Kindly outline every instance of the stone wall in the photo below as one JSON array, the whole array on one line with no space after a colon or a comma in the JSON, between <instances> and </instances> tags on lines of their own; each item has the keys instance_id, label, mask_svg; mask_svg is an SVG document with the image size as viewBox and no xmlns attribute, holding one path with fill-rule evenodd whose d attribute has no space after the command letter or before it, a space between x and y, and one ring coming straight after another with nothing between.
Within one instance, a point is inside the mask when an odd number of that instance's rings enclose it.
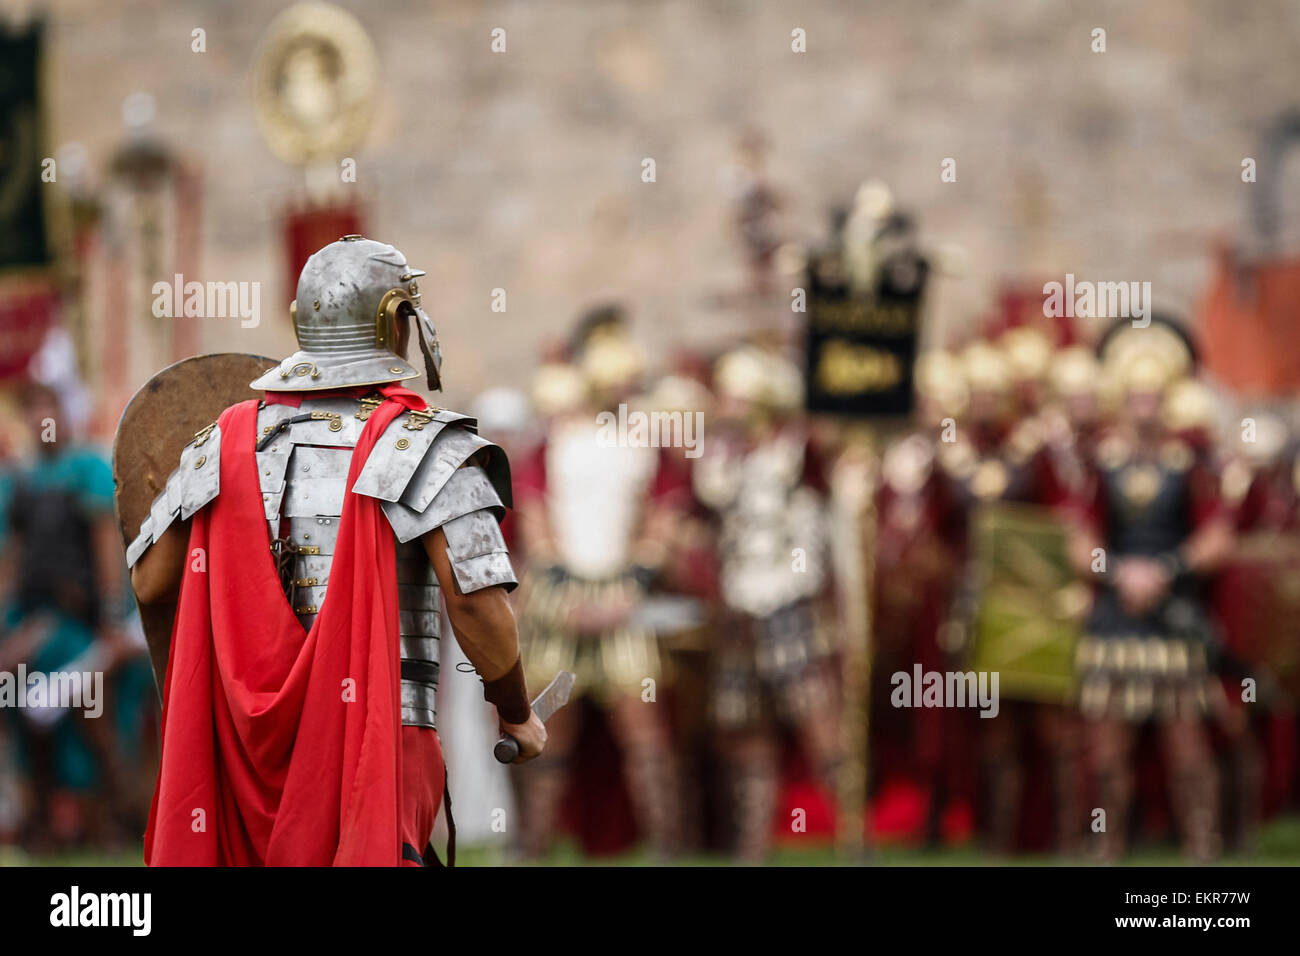
<instances>
[{"instance_id":1,"label":"stone wall","mask_svg":"<svg viewBox=\"0 0 1300 956\"><path fill-rule=\"evenodd\" d=\"M852 2L848 0L550 0L540 3L463 0L343 0L369 30L385 67L384 92L358 163L357 188L369 204L369 233L398 245L430 273L423 286L443 336L451 405L486 385L521 381L542 342L562 332L582 304L616 294L633 305L641 338L661 356L675 342L708 344L736 331L739 315L713 305L716 294L742 284L743 270L720 177L742 128L757 127L771 141L770 172L788 199L781 226L791 238L819 238L831 204L847 199L864 177L880 177L918 214L925 243L945 252L931 302L931 332L942 339L983 314L999 281L1063 276L1152 281L1156 301L1187 311L1206 281L1208 239L1243 233L1249 185L1241 183L1241 158L1254 155L1262 125L1300 98L1300 6L1286 0L1107 2ZM122 136L121 103L136 90L157 97L159 133L203 172L202 279L263 281L270 319L255 330L210 326L206 346L285 354L292 349L287 317L267 302L287 304L276 212L301 185L298 174L272 156L255 128L249 71L259 37L282 3L179 0L53 0L50 98L53 145L79 141L100 168ZM490 52L490 30L507 29L507 53ZM508 311L490 311L491 289L507 289ZM940 162L957 160L957 182L940 182ZM657 162L657 183L640 181L642 158ZM193 28L206 29L207 52L190 52ZM791 30L806 30L807 53L791 52ZM1094 27L1106 29L1107 52L1091 51ZM1291 197L1300 205L1300 174L1288 172Z\"/></svg>"}]
</instances>

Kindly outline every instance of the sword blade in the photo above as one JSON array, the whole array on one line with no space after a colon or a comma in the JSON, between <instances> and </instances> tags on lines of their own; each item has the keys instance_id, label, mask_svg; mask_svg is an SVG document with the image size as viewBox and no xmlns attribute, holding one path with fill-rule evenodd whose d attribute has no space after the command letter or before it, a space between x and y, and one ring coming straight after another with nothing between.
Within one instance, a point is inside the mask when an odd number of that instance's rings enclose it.
<instances>
[{"instance_id":1,"label":"sword blade","mask_svg":"<svg viewBox=\"0 0 1300 956\"><path fill-rule=\"evenodd\" d=\"M541 721L546 722L554 713L568 702L576 679L573 673L561 670L553 680L537 697L532 703L531 707Z\"/></svg>"}]
</instances>

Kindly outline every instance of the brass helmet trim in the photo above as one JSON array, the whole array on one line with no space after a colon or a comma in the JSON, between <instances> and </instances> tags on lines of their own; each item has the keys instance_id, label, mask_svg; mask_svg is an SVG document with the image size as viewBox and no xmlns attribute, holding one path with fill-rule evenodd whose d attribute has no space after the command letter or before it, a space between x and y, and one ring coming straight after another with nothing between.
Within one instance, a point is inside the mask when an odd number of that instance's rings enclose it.
<instances>
[{"instance_id":1,"label":"brass helmet trim","mask_svg":"<svg viewBox=\"0 0 1300 956\"><path fill-rule=\"evenodd\" d=\"M413 298L407 291L395 287L384 294L377 309L375 339L376 346L395 350L397 338L396 331L396 323L403 305L410 305L413 311L419 300L418 294Z\"/></svg>"}]
</instances>

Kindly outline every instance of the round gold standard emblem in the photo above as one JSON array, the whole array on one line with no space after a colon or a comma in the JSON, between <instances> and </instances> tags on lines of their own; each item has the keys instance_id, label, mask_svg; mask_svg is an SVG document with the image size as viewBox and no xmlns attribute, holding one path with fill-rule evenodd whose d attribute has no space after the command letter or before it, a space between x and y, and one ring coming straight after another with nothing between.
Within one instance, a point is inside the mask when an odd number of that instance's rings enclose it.
<instances>
[{"instance_id":1,"label":"round gold standard emblem","mask_svg":"<svg viewBox=\"0 0 1300 956\"><path fill-rule=\"evenodd\" d=\"M373 110L378 76L378 60L373 44L359 21L349 12L331 4L310 2L292 6L272 22L262 40L253 71L253 99L259 126L272 152L284 162L301 165L332 161L358 145L367 130Z\"/></svg>"}]
</instances>

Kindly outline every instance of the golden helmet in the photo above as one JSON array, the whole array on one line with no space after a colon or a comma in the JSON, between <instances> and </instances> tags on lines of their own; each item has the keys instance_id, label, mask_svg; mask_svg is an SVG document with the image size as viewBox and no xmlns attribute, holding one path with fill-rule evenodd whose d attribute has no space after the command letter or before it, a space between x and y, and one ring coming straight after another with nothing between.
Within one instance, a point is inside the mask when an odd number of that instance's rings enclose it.
<instances>
[{"instance_id":1,"label":"golden helmet","mask_svg":"<svg viewBox=\"0 0 1300 956\"><path fill-rule=\"evenodd\" d=\"M657 381L649 392L637 400L637 406L644 410L671 413L679 413L708 412L714 397L705 386L694 378L682 375L667 375Z\"/></svg>"},{"instance_id":2,"label":"golden helmet","mask_svg":"<svg viewBox=\"0 0 1300 956\"><path fill-rule=\"evenodd\" d=\"M1144 327L1126 326L1111 334L1103 345L1101 359L1107 371L1111 373L1118 384L1124 391L1161 391L1188 374L1192 370L1193 358L1189 345L1169 323L1154 321Z\"/></svg>"},{"instance_id":3,"label":"golden helmet","mask_svg":"<svg viewBox=\"0 0 1300 956\"><path fill-rule=\"evenodd\" d=\"M1057 395L1064 397L1094 393L1101 389L1101 365L1090 348L1079 345L1066 347L1056 354L1052 363L1051 372L1052 386Z\"/></svg>"},{"instance_id":4,"label":"golden helmet","mask_svg":"<svg viewBox=\"0 0 1300 956\"><path fill-rule=\"evenodd\" d=\"M999 344L1005 353L1013 377L1019 381L1040 381L1046 378L1052 360L1054 348L1051 338L1042 329L1032 326L1020 326L1007 331L1001 338Z\"/></svg>"},{"instance_id":5,"label":"golden helmet","mask_svg":"<svg viewBox=\"0 0 1300 956\"><path fill-rule=\"evenodd\" d=\"M803 397L803 381L800 369L787 359L752 345L746 345L726 353L716 363L714 369L714 386L720 394L775 410L791 410L799 406Z\"/></svg>"},{"instance_id":6,"label":"golden helmet","mask_svg":"<svg viewBox=\"0 0 1300 956\"><path fill-rule=\"evenodd\" d=\"M917 357L914 373L915 386L918 395L936 403L944 413L956 415L964 410L969 396L961 359L951 351L940 349L932 349L923 352Z\"/></svg>"},{"instance_id":7,"label":"golden helmet","mask_svg":"<svg viewBox=\"0 0 1300 956\"><path fill-rule=\"evenodd\" d=\"M1213 391L1201 380L1191 377L1184 377L1171 384L1166 391L1162 413L1166 425L1176 431L1212 429L1216 422L1216 403Z\"/></svg>"},{"instance_id":8,"label":"golden helmet","mask_svg":"<svg viewBox=\"0 0 1300 956\"><path fill-rule=\"evenodd\" d=\"M551 416L573 410L581 405L587 396L587 388L582 373L571 364L563 362L549 362L540 366L534 376L530 391L533 405L541 416Z\"/></svg>"},{"instance_id":9,"label":"golden helmet","mask_svg":"<svg viewBox=\"0 0 1300 956\"><path fill-rule=\"evenodd\" d=\"M644 360L641 351L627 334L618 333L596 334L587 342L580 359L581 374L591 389L598 391L629 386L635 383L644 369Z\"/></svg>"},{"instance_id":10,"label":"golden helmet","mask_svg":"<svg viewBox=\"0 0 1300 956\"><path fill-rule=\"evenodd\" d=\"M1011 383L1011 367L1001 351L985 341L976 341L967 346L961 353L961 360L963 375L970 391L992 392L1001 394L1008 391Z\"/></svg>"},{"instance_id":11,"label":"golden helmet","mask_svg":"<svg viewBox=\"0 0 1300 956\"><path fill-rule=\"evenodd\" d=\"M1151 391L1162 392L1178 378L1178 373L1172 364L1158 354L1149 352L1137 352L1121 365L1118 370L1121 385L1126 391L1145 392Z\"/></svg>"}]
</instances>

